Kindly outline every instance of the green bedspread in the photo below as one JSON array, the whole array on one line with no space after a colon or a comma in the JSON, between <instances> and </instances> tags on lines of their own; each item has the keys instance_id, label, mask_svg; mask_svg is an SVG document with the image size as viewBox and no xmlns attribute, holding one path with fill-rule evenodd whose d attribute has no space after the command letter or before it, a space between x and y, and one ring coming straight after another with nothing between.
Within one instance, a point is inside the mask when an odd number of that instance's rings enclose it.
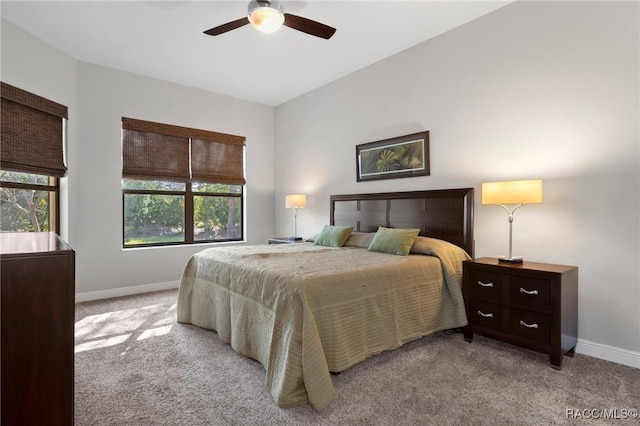
<instances>
[{"instance_id":1,"label":"green bedspread","mask_svg":"<svg viewBox=\"0 0 640 426\"><path fill-rule=\"evenodd\" d=\"M309 403L316 411L327 407L335 397L330 373L344 370L380 352L397 348L405 343L444 329L459 327L467 324L461 290L461 262L468 257L461 249L438 240L422 239L419 255L399 256L372 252L358 247L328 248L307 243L210 248L194 255L187 264L181 281L177 309L178 321L217 331L221 339L231 345L236 352L259 361L266 368L265 385L280 408Z\"/></svg>"}]
</instances>

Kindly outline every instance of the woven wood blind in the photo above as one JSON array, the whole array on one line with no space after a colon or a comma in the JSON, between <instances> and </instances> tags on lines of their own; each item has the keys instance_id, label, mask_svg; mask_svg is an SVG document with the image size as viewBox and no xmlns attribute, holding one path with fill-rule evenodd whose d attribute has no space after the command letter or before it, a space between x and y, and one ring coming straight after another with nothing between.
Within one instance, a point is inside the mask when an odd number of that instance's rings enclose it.
<instances>
[{"instance_id":1,"label":"woven wood blind","mask_svg":"<svg viewBox=\"0 0 640 426\"><path fill-rule=\"evenodd\" d=\"M67 107L18 88L2 82L1 87L1 135L0 168L13 171L42 174L51 176L62 177L66 174L66 167L64 163L63 142L63 119L68 119L68 111Z\"/></svg>"},{"instance_id":2,"label":"woven wood blind","mask_svg":"<svg viewBox=\"0 0 640 426\"><path fill-rule=\"evenodd\" d=\"M122 117L123 135L123 177L138 179L157 179L189 182L194 181L208 183L245 184L243 167L244 149L244 137L128 118Z\"/></svg>"},{"instance_id":3,"label":"woven wood blind","mask_svg":"<svg viewBox=\"0 0 640 426\"><path fill-rule=\"evenodd\" d=\"M192 139L191 143L192 155L191 163L192 167L192 179L195 181L209 183L218 183L234 185L243 185L245 182L243 168L243 145L232 143L227 143L208 140L196 139Z\"/></svg>"}]
</instances>

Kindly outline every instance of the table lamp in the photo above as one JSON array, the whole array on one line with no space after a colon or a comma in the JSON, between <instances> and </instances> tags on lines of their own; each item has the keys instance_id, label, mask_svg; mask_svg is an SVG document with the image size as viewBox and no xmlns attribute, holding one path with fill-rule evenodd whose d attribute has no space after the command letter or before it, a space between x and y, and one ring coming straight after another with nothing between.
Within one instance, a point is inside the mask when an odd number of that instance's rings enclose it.
<instances>
[{"instance_id":1,"label":"table lamp","mask_svg":"<svg viewBox=\"0 0 640 426\"><path fill-rule=\"evenodd\" d=\"M516 209L527 204L538 203L542 203L542 180L539 179L535 180L528 180L482 183L482 205L495 204L504 208L508 212L509 228L509 249L508 256L498 256L499 262L523 263L523 256L513 256L512 251L512 230L513 216ZM507 205L514 205L511 210Z\"/></svg>"},{"instance_id":2,"label":"table lamp","mask_svg":"<svg viewBox=\"0 0 640 426\"><path fill-rule=\"evenodd\" d=\"M294 232L293 236L289 236L289 241L296 241L300 238L297 237L297 210L306 207L306 194L291 194L286 196L285 207L293 209L294 213Z\"/></svg>"}]
</instances>

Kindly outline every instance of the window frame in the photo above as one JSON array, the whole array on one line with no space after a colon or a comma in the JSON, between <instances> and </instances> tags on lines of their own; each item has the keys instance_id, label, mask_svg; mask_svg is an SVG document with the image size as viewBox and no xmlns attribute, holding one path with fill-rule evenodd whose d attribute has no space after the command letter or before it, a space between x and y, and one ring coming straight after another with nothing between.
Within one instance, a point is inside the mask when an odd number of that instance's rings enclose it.
<instances>
[{"instance_id":1,"label":"window frame","mask_svg":"<svg viewBox=\"0 0 640 426\"><path fill-rule=\"evenodd\" d=\"M2 140L0 158L0 170L4 171L46 176L49 184L27 183L0 180L0 187L21 190L44 191L48 192L48 224L47 231L61 235L61 202L60 179L66 176L67 170L65 162L67 135L68 107L4 82L0 80L0 99L2 106L0 135ZM33 231L16 231L20 232L35 232Z\"/></svg>"},{"instance_id":2,"label":"window frame","mask_svg":"<svg viewBox=\"0 0 640 426\"><path fill-rule=\"evenodd\" d=\"M43 175L48 177L49 185L33 184L0 180L0 188L6 188L28 190L45 191L49 192L48 206L49 214L48 222L49 224L49 230L40 232L53 232L59 235L60 233L60 178L49 175ZM35 231L11 231L7 230L1 232L37 232ZM39 173L25 172L18 172L22 173L38 174ZM11 171L9 170L1 169L4 171Z\"/></svg>"},{"instance_id":3,"label":"window frame","mask_svg":"<svg viewBox=\"0 0 640 426\"><path fill-rule=\"evenodd\" d=\"M122 247L126 249L140 247L149 247L227 242L232 241L244 241L244 197L246 181L244 177L246 137L229 134L137 119L122 116ZM184 196L184 236L183 241L131 244L126 244L125 203L126 195L146 195ZM238 199L240 219L239 223L240 235L236 238L195 240L195 196ZM180 189L125 189L124 179L135 181L152 181L181 183L185 185L184 190ZM239 192L225 192L193 191L193 185L201 183L239 187Z\"/></svg>"},{"instance_id":4,"label":"window frame","mask_svg":"<svg viewBox=\"0 0 640 426\"><path fill-rule=\"evenodd\" d=\"M185 182L185 190L155 190L133 189L122 189L122 249L171 246L233 242L244 241L244 185L229 185L231 186L240 186L240 193L197 191L192 191L192 182ZM140 195L163 195L184 196L184 241L135 244L126 244L125 227L125 198L127 194ZM211 240L195 240L194 231L194 215L195 217L194 200L194 196L238 198L240 205L240 236L237 238L217 239ZM128 179L135 181L140 179Z\"/></svg>"}]
</instances>

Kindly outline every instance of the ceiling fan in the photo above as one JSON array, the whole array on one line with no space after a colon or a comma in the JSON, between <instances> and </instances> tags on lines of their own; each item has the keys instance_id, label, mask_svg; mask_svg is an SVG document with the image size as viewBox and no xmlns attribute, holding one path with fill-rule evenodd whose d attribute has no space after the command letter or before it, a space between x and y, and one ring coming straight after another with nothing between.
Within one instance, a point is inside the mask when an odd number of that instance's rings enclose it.
<instances>
[{"instance_id":1,"label":"ceiling fan","mask_svg":"<svg viewBox=\"0 0 640 426\"><path fill-rule=\"evenodd\" d=\"M321 23L302 17L284 12L282 4L278 1L256 0L251 0L248 6L248 16L221 25L203 32L208 35L216 36L241 27L249 23L257 29L266 33L271 33L276 31L283 25L308 34L322 38L327 39L331 38L336 31L336 29Z\"/></svg>"}]
</instances>

